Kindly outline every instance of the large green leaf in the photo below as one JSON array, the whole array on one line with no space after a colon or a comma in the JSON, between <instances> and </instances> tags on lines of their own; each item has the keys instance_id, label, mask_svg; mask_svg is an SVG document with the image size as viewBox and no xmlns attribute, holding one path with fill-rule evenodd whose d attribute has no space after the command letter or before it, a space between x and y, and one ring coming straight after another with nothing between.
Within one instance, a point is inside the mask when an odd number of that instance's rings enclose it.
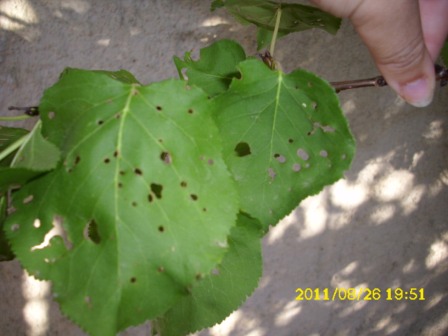
<instances>
[{"instance_id":1,"label":"large green leaf","mask_svg":"<svg viewBox=\"0 0 448 336\"><path fill-rule=\"evenodd\" d=\"M237 183L241 201L241 209L261 221L265 228L276 223L295 208L301 200L322 190L324 186L334 182L342 177L344 171L349 168L354 153L355 145L346 120L341 111L338 98L333 89L328 83L314 75L300 69L289 74L271 70L259 60L248 60L240 64L241 79L233 81L228 91L215 99L218 106L216 119L222 135L225 140L224 157Z\"/></svg>"},{"instance_id":2,"label":"large green leaf","mask_svg":"<svg viewBox=\"0 0 448 336\"><path fill-rule=\"evenodd\" d=\"M162 336L182 336L212 326L220 322L240 306L255 289L262 274L261 244L260 239L262 235L259 222L244 215L239 215L237 226L233 228L229 240L229 249L222 262L213 272L195 285L187 297L182 299L161 318L156 321Z\"/></svg>"},{"instance_id":3,"label":"large green leaf","mask_svg":"<svg viewBox=\"0 0 448 336\"><path fill-rule=\"evenodd\" d=\"M242 61L246 59L244 49L236 42L229 40L220 40L213 44L200 50L200 60L194 61L191 57L191 53L187 52L182 61L179 57L174 57L174 61L181 78L183 78L182 70L185 69L189 84L196 85L200 87L212 97L226 91L233 78L239 75L236 66Z\"/></svg>"},{"instance_id":4,"label":"large green leaf","mask_svg":"<svg viewBox=\"0 0 448 336\"><path fill-rule=\"evenodd\" d=\"M40 105L44 136L62 150L62 162L54 171L25 185L14 197L14 205L17 210L7 221L6 230L16 256L30 273L39 278L53 280L53 289L62 311L92 335L114 335L117 331L163 314L178 300L189 293L191 286L220 262L227 250L227 237L235 223L238 206L236 190L222 157L221 139L211 116L213 103L200 89L187 87L184 81L171 80L146 86L118 81L116 74L69 69L65 72L58 83L46 91Z\"/></svg>"},{"instance_id":5,"label":"large green leaf","mask_svg":"<svg viewBox=\"0 0 448 336\"><path fill-rule=\"evenodd\" d=\"M278 32L278 37L284 36L290 33L302 31L309 29L316 28L322 29L332 34L337 32L341 23L341 19L335 17L317 8L299 4L287 3L278 3L273 1L263 0L217 0L212 3L212 10L222 7L226 8L238 21L244 24L254 24L259 28L258 39L258 48L260 49L270 43L275 26L277 12L280 7L282 12L281 20Z\"/></svg>"},{"instance_id":6,"label":"large green leaf","mask_svg":"<svg viewBox=\"0 0 448 336\"><path fill-rule=\"evenodd\" d=\"M35 126L32 131L17 139L18 135L23 132L18 131L10 140L13 138L21 143L13 153L12 157L9 157L5 160L9 167L5 167L7 164L0 166L0 192L4 191L12 185L22 184L31 179L55 168L60 158L60 150L53 144L44 139L41 133L41 124L39 121ZM9 146L13 145L11 142ZM4 150L7 150L7 146Z\"/></svg>"}]
</instances>

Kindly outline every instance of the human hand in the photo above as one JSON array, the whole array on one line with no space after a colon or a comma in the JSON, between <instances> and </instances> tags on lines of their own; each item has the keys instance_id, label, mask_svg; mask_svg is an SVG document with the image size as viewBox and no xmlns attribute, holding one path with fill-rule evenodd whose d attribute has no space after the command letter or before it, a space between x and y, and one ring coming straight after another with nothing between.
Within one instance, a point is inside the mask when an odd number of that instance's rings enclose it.
<instances>
[{"instance_id":1,"label":"human hand","mask_svg":"<svg viewBox=\"0 0 448 336\"><path fill-rule=\"evenodd\" d=\"M378 68L388 83L401 97L414 106L423 107L431 103L435 86L434 63L448 34L448 0L443 0L311 0L322 9L331 13L336 16L349 18L370 51Z\"/></svg>"}]
</instances>

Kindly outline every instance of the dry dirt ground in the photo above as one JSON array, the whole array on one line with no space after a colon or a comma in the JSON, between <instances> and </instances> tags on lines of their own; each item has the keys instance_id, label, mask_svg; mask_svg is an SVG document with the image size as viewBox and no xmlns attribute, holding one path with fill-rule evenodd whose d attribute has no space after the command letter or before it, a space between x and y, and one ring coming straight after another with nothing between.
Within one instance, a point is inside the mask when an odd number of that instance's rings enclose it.
<instances>
[{"instance_id":1,"label":"dry dirt ground","mask_svg":"<svg viewBox=\"0 0 448 336\"><path fill-rule=\"evenodd\" d=\"M406 105L387 88L372 88L340 93L341 103L357 141L357 155L345 178L317 195L305 200L293 213L272 229L264 241L264 272L259 287L243 306L221 324L197 335L304 336L422 335L440 336L448 334L448 175L447 154L448 88L439 89L430 108L418 109ZM210 13L209 1L187 0L164 1L158 0L0 0L0 115L9 115L8 105L36 105L44 89L56 81L60 72L67 66L91 69L129 69L143 84L177 76L171 57L191 50L196 52L216 39L231 38L243 44L249 54L256 54L255 29L242 27L222 11ZM34 335L82 336L83 332L60 314L57 306L50 298L49 285L25 276L17 261L0 263L0 336ZM278 42L277 56L286 72L302 66L331 81L363 78L378 75L365 47L347 22L335 37L316 30L293 35ZM387 301L384 296L378 301L295 301L296 288L337 288L362 287L386 289L398 287L403 289L424 288L424 301ZM150 325L125 330L121 335L150 335Z\"/></svg>"}]
</instances>

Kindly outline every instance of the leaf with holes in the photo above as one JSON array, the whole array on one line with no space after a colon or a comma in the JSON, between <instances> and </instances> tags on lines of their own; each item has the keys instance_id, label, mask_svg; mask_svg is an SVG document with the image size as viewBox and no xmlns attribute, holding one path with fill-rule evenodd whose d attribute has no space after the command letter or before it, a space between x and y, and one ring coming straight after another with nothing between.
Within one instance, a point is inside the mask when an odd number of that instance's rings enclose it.
<instances>
[{"instance_id":1,"label":"leaf with holes","mask_svg":"<svg viewBox=\"0 0 448 336\"><path fill-rule=\"evenodd\" d=\"M200 89L187 87L184 81L170 80L146 86L118 81L123 74L70 69L65 71L59 82L45 92L40 105L44 136L62 151L62 161L54 171L29 183L14 195L13 203L17 211L8 218L5 228L14 252L26 269L34 276L52 281L54 294L63 312L92 335L115 335L117 331L163 314L181 298L187 295L197 279L210 272L221 260L227 250L227 238L235 222L238 209L237 194L232 179L222 158L221 138L211 116L213 103Z\"/></svg>"},{"instance_id":2,"label":"leaf with holes","mask_svg":"<svg viewBox=\"0 0 448 336\"><path fill-rule=\"evenodd\" d=\"M26 134L22 135L22 143L17 150L12 153L12 157L8 157L7 160L9 167L0 167L0 192L6 190L9 186L23 183L35 177L51 170L55 168L60 158L60 150L53 144L44 139L41 133L41 125L39 121L35 126L32 131ZM17 132L17 136L22 132ZM20 138L15 141L21 141Z\"/></svg>"},{"instance_id":3,"label":"leaf with holes","mask_svg":"<svg viewBox=\"0 0 448 336\"><path fill-rule=\"evenodd\" d=\"M341 111L338 98L333 89L327 82L301 69L289 74L271 70L259 60L248 60L240 64L241 80L234 80L228 91L216 98L217 108L216 120L222 136L225 140L224 157L236 181L240 196L242 210L261 221L265 228L276 223L295 208L301 200L320 191L325 186L338 180L349 167L354 154L355 144L346 120Z\"/></svg>"},{"instance_id":4,"label":"leaf with holes","mask_svg":"<svg viewBox=\"0 0 448 336\"><path fill-rule=\"evenodd\" d=\"M278 3L273 1L261 0L220 0L212 2L212 10L223 7L227 9L237 20L243 24L253 24L257 26L259 30L258 35L258 50L271 43L272 33L274 31L278 9L281 8L282 14L278 34L279 38L291 33L303 31L308 29L317 28L322 29L334 35L340 29L341 20L317 8L299 4L289 3Z\"/></svg>"},{"instance_id":5,"label":"leaf with holes","mask_svg":"<svg viewBox=\"0 0 448 336\"><path fill-rule=\"evenodd\" d=\"M255 289L262 274L261 244L260 239L262 235L259 222L244 215L240 214L238 220L237 226L233 228L229 240L229 249L222 262L213 272L195 285L188 296L182 299L161 318L156 321L163 336L170 336L185 335L214 325L222 321L242 304Z\"/></svg>"},{"instance_id":6,"label":"leaf with holes","mask_svg":"<svg viewBox=\"0 0 448 336\"><path fill-rule=\"evenodd\" d=\"M174 61L181 78L183 78L182 70L186 68L186 74L189 84L200 87L212 97L226 91L233 78L239 75L236 66L242 61L246 59L244 49L236 42L229 40L220 40L207 47L200 50L200 60L194 61L191 57L191 53L187 52L182 61L179 57L174 57Z\"/></svg>"}]
</instances>

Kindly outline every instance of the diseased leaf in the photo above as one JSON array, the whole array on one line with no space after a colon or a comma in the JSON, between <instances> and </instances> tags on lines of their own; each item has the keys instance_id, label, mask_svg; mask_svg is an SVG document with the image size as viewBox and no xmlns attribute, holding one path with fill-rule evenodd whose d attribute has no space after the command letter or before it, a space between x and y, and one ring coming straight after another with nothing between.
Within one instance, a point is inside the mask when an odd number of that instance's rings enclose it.
<instances>
[{"instance_id":1,"label":"diseased leaf","mask_svg":"<svg viewBox=\"0 0 448 336\"><path fill-rule=\"evenodd\" d=\"M17 211L7 220L6 231L16 256L32 276L53 281L54 295L64 313L92 335L115 335L118 331L161 315L189 292L191 287L221 261L227 249L227 238L236 220L238 199L234 184L223 160L221 139L211 116L214 104L200 89L187 87L184 81L171 80L146 86L117 81L114 73L96 72L71 69L65 71L58 83L46 91L40 105L44 136L62 151L62 161L55 170L27 184L15 194L13 202Z\"/></svg>"},{"instance_id":2,"label":"diseased leaf","mask_svg":"<svg viewBox=\"0 0 448 336\"><path fill-rule=\"evenodd\" d=\"M194 61L191 57L191 53L187 52L182 61L179 57L174 57L174 61L181 78L183 78L182 70L186 68L186 73L189 84L200 87L212 97L226 91L233 78L239 75L236 66L242 61L246 59L246 55L243 48L236 42L229 40L220 40L207 47L200 50L200 60Z\"/></svg>"},{"instance_id":3,"label":"diseased leaf","mask_svg":"<svg viewBox=\"0 0 448 336\"><path fill-rule=\"evenodd\" d=\"M229 239L229 249L222 262L212 273L194 285L190 294L179 301L161 318L156 320L163 336L182 336L215 325L223 320L240 306L255 289L262 274L261 244L260 239L262 235L261 227L259 222L240 213L238 219L237 226L232 229Z\"/></svg>"},{"instance_id":4,"label":"diseased leaf","mask_svg":"<svg viewBox=\"0 0 448 336\"><path fill-rule=\"evenodd\" d=\"M220 0L212 2L212 10L218 8L225 7L237 20L243 24L254 24L259 28L258 39L258 48L260 49L267 45L271 42L272 35L267 32L274 32L277 12L280 7L282 14L278 33L278 37L282 37L290 33L302 31L309 29L316 28L322 29L334 35L340 29L341 20L315 7L291 3L278 3L273 1L261 0Z\"/></svg>"},{"instance_id":5,"label":"diseased leaf","mask_svg":"<svg viewBox=\"0 0 448 336\"><path fill-rule=\"evenodd\" d=\"M240 63L241 79L233 81L228 91L216 98L217 108L216 120L222 136L226 141L224 147L224 157L236 181L241 201L241 210L260 220L265 228L276 223L294 209L304 198L317 193L325 186L338 180L349 167L355 150L355 144L346 120L341 111L338 98L333 89L329 84L311 73L301 70L288 74L271 70L259 60L248 60Z\"/></svg>"}]
</instances>

